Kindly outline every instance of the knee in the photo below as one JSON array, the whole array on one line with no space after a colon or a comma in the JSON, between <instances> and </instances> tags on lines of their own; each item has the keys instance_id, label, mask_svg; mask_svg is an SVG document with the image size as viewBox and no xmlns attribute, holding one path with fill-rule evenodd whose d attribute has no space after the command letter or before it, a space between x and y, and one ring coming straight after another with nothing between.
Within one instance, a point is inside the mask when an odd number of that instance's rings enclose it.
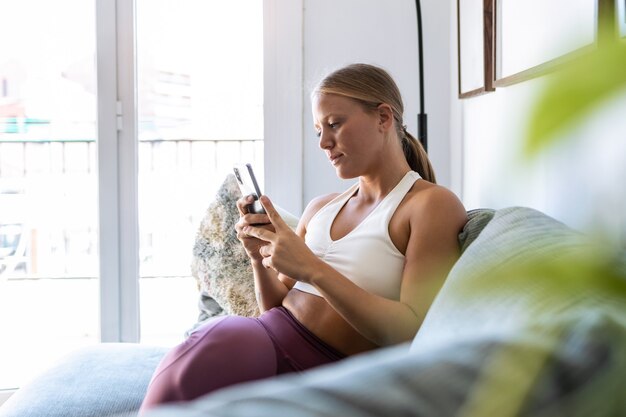
<instances>
[{"instance_id":1,"label":"knee","mask_svg":"<svg viewBox=\"0 0 626 417\"><path fill-rule=\"evenodd\" d=\"M273 344L265 331L255 320L233 317L221 321L208 328L203 328L191 335L189 340L170 352L159 367L151 383L144 403L146 408L162 403L191 400L214 390L238 383L267 377L276 374L276 357Z\"/></svg>"}]
</instances>

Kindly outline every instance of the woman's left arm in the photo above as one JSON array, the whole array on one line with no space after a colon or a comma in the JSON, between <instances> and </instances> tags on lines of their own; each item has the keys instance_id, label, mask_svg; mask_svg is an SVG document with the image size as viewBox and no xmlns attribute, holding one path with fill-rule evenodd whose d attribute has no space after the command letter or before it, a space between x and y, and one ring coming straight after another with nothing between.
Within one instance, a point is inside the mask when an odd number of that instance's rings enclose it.
<instances>
[{"instance_id":1,"label":"woman's left arm","mask_svg":"<svg viewBox=\"0 0 626 417\"><path fill-rule=\"evenodd\" d=\"M368 292L355 284L311 252L302 239L293 233L276 212L270 201L265 196L261 200L276 230L275 234L265 229L250 228L245 232L271 243L263 247L264 265L300 281L308 282L316 287L335 310L362 335L380 347L410 340L414 337L445 278L459 255L458 234L467 220L465 209L453 193L441 187L433 187L411 201L410 230L402 279L400 301L392 300Z\"/></svg>"}]
</instances>

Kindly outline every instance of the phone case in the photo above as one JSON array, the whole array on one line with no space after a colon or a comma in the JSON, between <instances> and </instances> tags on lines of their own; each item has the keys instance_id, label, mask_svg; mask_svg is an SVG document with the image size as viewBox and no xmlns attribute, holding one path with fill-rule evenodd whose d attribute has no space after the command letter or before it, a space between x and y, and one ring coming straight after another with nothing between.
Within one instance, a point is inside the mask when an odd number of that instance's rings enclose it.
<instances>
[{"instance_id":1,"label":"phone case","mask_svg":"<svg viewBox=\"0 0 626 417\"><path fill-rule=\"evenodd\" d=\"M252 195L255 201L251 204L247 206L250 213L258 214L262 214L266 213L258 199L262 195L252 168L251 164L238 164L233 168L239 186L243 196Z\"/></svg>"}]
</instances>

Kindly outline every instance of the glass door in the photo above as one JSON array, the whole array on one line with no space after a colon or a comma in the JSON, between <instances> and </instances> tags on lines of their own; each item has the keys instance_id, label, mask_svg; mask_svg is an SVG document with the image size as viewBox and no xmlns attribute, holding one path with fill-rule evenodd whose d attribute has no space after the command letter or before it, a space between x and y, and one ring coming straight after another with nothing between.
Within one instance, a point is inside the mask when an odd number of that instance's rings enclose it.
<instances>
[{"instance_id":1,"label":"glass door","mask_svg":"<svg viewBox=\"0 0 626 417\"><path fill-rule=\"evenodd\" d=\"M182 340L183 334L197 319L198 288L190 270L195 236L206 209L235 162L252 162L258 174L263 174L263 2L259 0L232 0L221 2L198 0L137 0L137 73L138 95L140 280L141 340L147 343L172 344Z\"/></svg>"},{"instance_id":2,"label":"glass door","mask_svg":"<svg viewBox=\"0 0 626 417\"><path fill-rule=\"evenodd\" d=\"M95 1L75 0L0 0L0 341L0 389L17 387L62 355L78 347L97 342L99 327L96 135Z\"/></svg>"}]
</instances>

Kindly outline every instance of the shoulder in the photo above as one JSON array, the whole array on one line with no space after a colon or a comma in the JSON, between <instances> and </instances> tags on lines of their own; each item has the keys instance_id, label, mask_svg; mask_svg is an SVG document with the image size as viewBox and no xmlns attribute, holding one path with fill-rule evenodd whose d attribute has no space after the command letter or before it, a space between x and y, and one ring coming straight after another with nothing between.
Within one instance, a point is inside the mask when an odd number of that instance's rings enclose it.
<instances>
[{"instance_id":1,"label":"shoulder","mask_svg":"<svg viewBox=\"0 0 626 417\"><path fill-rule=\"evenodd\" d=\"M298 234L304 235L307 226L312 217L323 207L335 198L341 194L339 193L332 193L330 194L324 195L313 198L309 203L305 209L301 217L298 227Z\"/></svg>"},{"instance_id":2,"label":"shoulder","mask_svg":"<svg viewBox=\"0 0 626 417\"><path fill-rule=\"evenodd\" d=\"M422 179L417 181L407 195L409 203L417 208L426 208L434 206L443 205L462 206L461 202L453 192L445 187L427 181Z\"/></svg>"},{"instance_id":3,"label":"shoulder","mask_svg":"<svg viewBox=\"0 0 626 417\"><path fill-rule=\"evenodd\" d=\"M408 194L405 203L405 209L412 224L415 220L423 223L425 218L433 223L446 222L450 227L461 230L467 220L467 214L463 205L457 196L450 190L442 186L434 184L424 180L418 180Z\"/></svg>"}]
</instances>

